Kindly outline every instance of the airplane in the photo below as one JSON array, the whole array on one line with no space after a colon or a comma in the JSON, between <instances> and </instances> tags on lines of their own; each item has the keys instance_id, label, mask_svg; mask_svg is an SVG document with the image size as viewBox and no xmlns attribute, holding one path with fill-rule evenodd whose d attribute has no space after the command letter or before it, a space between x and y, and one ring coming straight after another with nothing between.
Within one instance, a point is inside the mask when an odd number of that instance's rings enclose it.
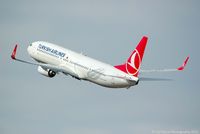
<instances>
[{"instance_id":1,"label":"airplane","mask_svg":"<svg viewBox=\"0 0 200 134\"><path fill-rule=\"evenodd\" d=\"M16 44L13 50L11 57L14 60L25 63L33 65L38 66L38 72L41 74L50 78L54 77L57 74L62 73L66 75L69 75L79 80L85 80L105 87L112 88L130 88L130 87L138 84L140 80L139 73L144 72L164 72L183 71L189 59L189 55L185 60L183 64L180 67L172 69L150 70L140 70L141 65L148 38L147 36L143 36L141 40L131 54L125 63L119 65L113 66L94 59L84 55L59 46L54 44L42 41L37 41L30 44L27 49L28 53L36 62L31 62L16 58L17 49L18 45Z\"/></svg>"}]
</instances>

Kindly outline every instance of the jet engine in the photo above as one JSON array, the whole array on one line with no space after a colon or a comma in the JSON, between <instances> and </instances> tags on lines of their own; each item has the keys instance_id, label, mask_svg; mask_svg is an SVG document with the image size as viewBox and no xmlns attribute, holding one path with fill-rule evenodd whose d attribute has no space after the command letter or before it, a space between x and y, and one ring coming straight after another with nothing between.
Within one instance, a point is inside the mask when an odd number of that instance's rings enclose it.
<instances>
[{"instance_id":1,"label":"jet engine","mask_svg":"<svg viewBox=\"0 0 200 134\"><path fill-rule=\"evenodd\" d=\"M56 74L57 73L49 69L45 69L40 66L38 66L38 72L43 75L47 77L50 77L51 78L55 76Z\"/></svg>"}]
</instances>

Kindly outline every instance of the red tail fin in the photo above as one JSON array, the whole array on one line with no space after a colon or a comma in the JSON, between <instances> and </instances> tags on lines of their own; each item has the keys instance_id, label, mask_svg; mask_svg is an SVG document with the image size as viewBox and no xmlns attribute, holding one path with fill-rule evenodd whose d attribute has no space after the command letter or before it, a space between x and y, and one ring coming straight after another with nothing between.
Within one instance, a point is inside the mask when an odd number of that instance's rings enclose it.
<instances>
[{"instance_id":1,"label":"red tail fin","mask_svg":"<svg viewBox=\"0 0 200 134\"><path fill-rule=\"evenodd\" d=\"M143 57L147 42L148 38L145 36L144 36L139 43L128 59L125 64L116 66L114 67L130 75L137 77L139 72L140 67Z\"/></svg>"}]
</instances>

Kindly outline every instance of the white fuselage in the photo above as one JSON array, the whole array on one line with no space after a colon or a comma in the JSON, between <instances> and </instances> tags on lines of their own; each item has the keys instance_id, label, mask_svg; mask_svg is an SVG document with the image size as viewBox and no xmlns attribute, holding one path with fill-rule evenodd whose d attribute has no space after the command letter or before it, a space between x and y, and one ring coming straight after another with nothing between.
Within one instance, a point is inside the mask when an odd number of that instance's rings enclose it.
<instances>
[{"instance_id":1,"label":"white fuselage","mask_svg":"<svg viewBox=\"0 0 200 134\"><path fill-rule=\"evenodd\" d=\"M114 88L122 88L127 87L127 88L134 85L138 83L138 78L127 74L121 71L110 65L91 58L64 48L58 46L47 42L39 41L31 44L27 49L30 56L39 62L57 66L62 68L64 74L73 76L74 77L78 79L80 79L87 80L100 85L102 86ZM130 80L132 81L127 80L126 78L132 79Z\"/></svg>"}]
</instances>

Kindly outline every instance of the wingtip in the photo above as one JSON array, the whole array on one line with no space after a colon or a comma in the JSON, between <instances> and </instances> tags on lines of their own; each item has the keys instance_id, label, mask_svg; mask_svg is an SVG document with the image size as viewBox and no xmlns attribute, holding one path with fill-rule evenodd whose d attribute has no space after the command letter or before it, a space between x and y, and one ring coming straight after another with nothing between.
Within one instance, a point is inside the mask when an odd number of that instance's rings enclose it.
<instances>
[{"instance_id":1,"label":"wingtip","mask_svg":"<svg viewBox=\"0 0 200 134\"><path fill-rule=\"evenodd\" d=\"M11 57L14 61L16 58L16 54L18 45L16 44L14 48L12 53Z\"/></svg>"},{"instance_id":2,"label":"wingtip","mask_svg":"<svg viewBox=\"0 0 200 134\"><path fill-rule=\"evenodd\" d=\"M146 40L148 40L148 36L144 35L142 38Z\"/></svg>"},{"instance_id":3,"label":"wingtip","mask_svg":"<svg viewBox=\"0 0 200 134\"><path fill-rule=\"evenodd\" d=\"M191 56L187 56L184 62L183 62L182 66L181 66L176 69L180 71L184 70L190 57Z\"/></svg>"}]
</instances>

